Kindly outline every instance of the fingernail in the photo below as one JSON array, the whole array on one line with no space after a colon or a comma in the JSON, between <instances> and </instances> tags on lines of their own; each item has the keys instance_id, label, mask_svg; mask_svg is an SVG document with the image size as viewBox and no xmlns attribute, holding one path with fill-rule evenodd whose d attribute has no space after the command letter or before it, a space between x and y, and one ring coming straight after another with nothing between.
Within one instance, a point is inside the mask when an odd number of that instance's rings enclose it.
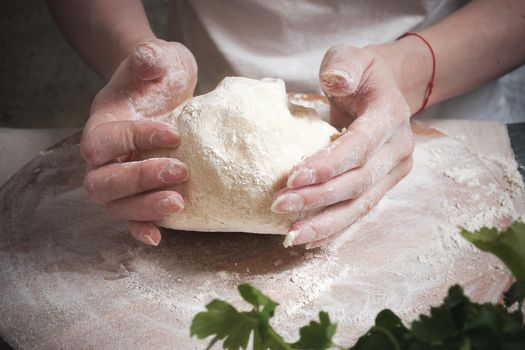
<instances>
[{"instance_id":1,"label":"fingernail","mask_svg":"<svg viewBox=\"0 0 525 350\"><path fill-rule=\"evenodd\" d=\"M289 193L284 195L279 196L273 203L271 207L271 211L276 213L293 212L302 210L304 207L304 201L303 197L298 194L294 193Z\"/></svg>"},{"instance_id":2,"label":"fingernail","mask_svg":"<svg viewBox=\"0 0 525 350\"><path fill-rule=\"evenodd\" d=\"M159 241L155 241L150 235L144 234L141 237L142 242L149 245L156 246L160 243Z\"/></svg>"},{"instance_id":3,"label":"fingernail","mask_svg":"<svg viewBox=\"0 0 525 350\"><path fill-rule=\"evenodd\" d=\"M308 167L301 167L300 169L294 170L288 179L287 184L287 188L295 188L304 186L309 185L315 183L316 179L316 170L312 168Z\"/></svg>"},{"instance_id":4,"label":"fingernail","mask_svg":"<svg viewBox=\"0 0 525 350\"><path fill-rule=\"evenodd\" d=\"M348 72L338 69L331 69L321 74L320 79L322 85L326 93L332 96L346 96L350 94L355 91L356 85L355 81Z\"/></svg>"},{"instance_id":5,"label":"fingernail","mask_svg":"<svg viewBox=\"0 0 525 350\"><path fill-rule=\"evenodd\" d=\"M156 211L161 214L163 215L167 215L181 210L184 209L184 205L177 196L174 195L170 195L158 201L156 205Z\"/></svg>"},{"instance_id":6,"label":"fingernail","mask_svg":"<svg viewBox=\"0 0 525 350\"><path fill-rule=\"evenodd\" d=\"M136 46L132 56L133 63L138 67L148 66L150 67L154 66L158 58L158 54L155 48L152 43L146 42L142 42Z\"/></svg>"},{"instance_id":7,"label":"fingernail","mask_svg":"<svg viewBox=\"0 0 525 350\"><path fill-rule=\"evenodd\" d=\"M160 147L174 147L179 145L179 135L175 130L171 129L160 129L155 131L152 135L150 140L153 145Z\"/></svg>"},{"instance_id":8,"label":"fingernail","mask_svg":"<svg viewBox=\"0 0 525 350\"><path fill-rule=\"evenodd\" d=\"M175 162L171 162L162 169L160 174L161 180L165 183L170 183L178 181L183 181L187 179L188 174L187 170L185 166L179 163Z\"/></svg>"},{"instance_id":9,"label":"fingernail","mask_svg":"<svg viewBox=\"0 0 525 350\"><path fill-rule=\"evenodd\" d=\"M162 56L161 51L163 49L152 42L140 42L135 48L131 57L132 68L133 68L137 77L146 81L160 78L164 73L165 71L161 61Z\"/></svg>"},{"instance_id":10,"label":"fingernail","mask_svg":"<svg viewBox=\"0 0 525 350\"><path fill-rule=\"evenodd\" d=\"M298 231L290 231L286 234L285 239L283 242L283 246L286 248L290 247L293 245L293 241L294 241L298 234Z\"/></svg>"},{"instance_id":11,"label":"fingernail","mask_svg":"<svg viewBox=\"0 0 525 350\"><path fill-rule=\"evenodd\" d=\"M310 242L316 239L317 235L315 231L309 226L305 226L299 229L293 230L288 232L283 243L284 247L288 247L294 245L298 245Z\"/></svg>"}]
</instances>

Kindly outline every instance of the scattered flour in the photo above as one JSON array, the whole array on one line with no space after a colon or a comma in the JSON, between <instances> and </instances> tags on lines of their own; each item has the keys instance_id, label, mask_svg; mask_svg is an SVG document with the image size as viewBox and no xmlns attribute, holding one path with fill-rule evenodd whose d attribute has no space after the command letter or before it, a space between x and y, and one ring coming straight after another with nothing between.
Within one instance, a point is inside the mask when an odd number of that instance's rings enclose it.
<instances>
[{"instance_id":1,"label":"scattered flour","mask_svg":"<svg viewBox=\"0 0 525 350\"><path fill-rule=\"evenodd\" d=\"M81 188L84 165L75 147L42 154L16 182L11 182L0 190L3 208L17 208L0 218L4 233L0 238L0 332L20 348L67 348L160 349L167 348L201 349L204 342L189 338L188 330L192 317L214 298L225 299L243 310L249 307L240 300L236 287L239 283L252 283L280 303L273 324L284 332L288 340L297 340L297 327L317 317L318 310L327 310L338 324L338 343L349 344L372 324L377 311L390 307L407 322L440 302L451 284L460 282L468 294L478 301L496 301L510 279L509 272L496 258L475 249L458 235L459 226L474 229L484 225L504 227L512 219L523 215L523 188L512 162L502 159L481 159L455 140L448 138L421 139L417 140L413 171L386 195L376 208L327 247L306 252L302 247L283 249L282 237L227 233L163 232L163 244L154 248L141 245L130 237L124 224L108 216L101 207L88 201Z\"/></svg>"}]
</instances>

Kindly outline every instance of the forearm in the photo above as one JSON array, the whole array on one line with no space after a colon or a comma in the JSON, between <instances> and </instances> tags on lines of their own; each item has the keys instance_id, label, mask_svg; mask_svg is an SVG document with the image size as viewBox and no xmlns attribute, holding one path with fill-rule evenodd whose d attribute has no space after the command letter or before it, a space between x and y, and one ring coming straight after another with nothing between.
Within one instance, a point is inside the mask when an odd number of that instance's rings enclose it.
<instances>
[{"instance_id":1,"label":"forearm","mask_svg":"<svg viewBox=\"0 0 525 350\"><path fill-rule=\"evenodd\" d=\"M48 6L55 20L67 38L88 64L107 80L110 78L120 63L131 51L138 42L151 39L155 37L150 27L140 0L78 0L74 1L66 0L47 0Z\"/></svg>"},{"instance_id":2,"label":"forearm","mask_svg":"<svg viewBox=\"0 0 525 350\"><path fill-rule=\"evenodd\" d=\"M525 62L525 41L522 36L525 31L525 0L478 0L470 3L435 25L419 32L432 46L435 53L437 66L433 92L428 105L432 105L472 89L504 74ZM391 63L399 86L404 95L413 113L421 106L427 86L430 80L432 68L432 60L429 48L416 36L409 36L393 43L377 47L382 54L388 56L387 61Z\"/></svg>"}]
</instances>

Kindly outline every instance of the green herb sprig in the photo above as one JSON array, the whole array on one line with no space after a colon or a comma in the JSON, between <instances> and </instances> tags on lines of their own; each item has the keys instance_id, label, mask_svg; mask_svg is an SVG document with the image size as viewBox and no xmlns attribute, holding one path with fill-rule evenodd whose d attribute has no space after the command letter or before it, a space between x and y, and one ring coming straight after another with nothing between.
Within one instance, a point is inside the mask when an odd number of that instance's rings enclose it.
<instances>
[{"instance_id":1,"label":"green herb sprig","mask_svg":"<svg viewBox=\"0 0 525 350\"><path fill-rule=\"evenodd\" d=\"M248 312L240 312L227 302L215 299L206 306L206 311L198 313L193 319L190 331L191 335L202 339L214 336L206 349L209 349L220 340L224 349L231 350L247 349L251 335L254 350L324 350L328 349L351 350L525 350L525 328L521 305L525 299L525 223L515 222L506 230L500 233L495 229L483 228L473 233L462 228L461 234L480 249L494 254L507 266L517 280L504 295L505 305L480 304L470 301L459 285L452 286L440 307L432 307L429 315L422 315L407 328L391 310L385 309L377 315L374 325L349 349L333 343L337 325L331 321L328 313L321 311L319 315L319 321L313 321L299 329L299 340L293 343L286 342L271 325L270 321L278 304L249 284L242 284L238 288L243 299L254 307ZM517 303L517 308L510 308Z\"/></svg>"}]
</instances>

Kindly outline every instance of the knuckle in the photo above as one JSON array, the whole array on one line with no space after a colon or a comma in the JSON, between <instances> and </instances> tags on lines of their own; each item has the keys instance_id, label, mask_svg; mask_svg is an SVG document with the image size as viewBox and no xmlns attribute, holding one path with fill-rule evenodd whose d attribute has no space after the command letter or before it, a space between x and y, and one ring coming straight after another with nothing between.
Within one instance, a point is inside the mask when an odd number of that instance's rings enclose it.
<instances>
[{"instance_id":1,"label":"knuckle","mask_svg":"<svg viewBox=\"0 0 525 350\"><path fill-rule=\"evenodd\" d=\"M365 214L371 211L374 207L376 203L375 202L372 198L365 198L363 201L361 208L362 208L362 213Z\"/></svg>"},{"instance_id":2,"label":"knuckle","mask_svg":"<svg viewBox=\"0 0 525 350\"><path fill-rule=\"evenodd\" d=\"M317 164L311 168L315 169L315 174L316 182L318 183L326 181L341 173L345 171L345 170L342 166L340 170L337 166L335 167L331 166L322 164Z\"/></svg>"},{"instance_id":3,"label":"knuckle","mask_svg":"<svg viewBox=\"0 0 525 350\"><path fill-rule=\"evenodd\" d=\"M121 151L127 154L136 151L140 150L143 146L147 147L152 141L151 137L147 136L149 129L147 126L138 125L137 123L133 122L120 125L115 136L117 138L114 142Z\"/></svg>"},{"instance_id":4,"label":"knuckle","mask_svg":"<svg viewBox=\"0 0 525 350\"><path fill-rule=\"evenodd\" d=\"M95 174L92 173L94 172L90 172L85 175L83 183L83 186L88 198L92 201L98 203L102 202L101 201L99 194L97 183L97 178Z\"/></svg>"},{"instance_id":5,"label":"knuckle","mask_svg":"<svg viewBox=\"0 0 525 350\"><path fill-rule=\"evenodd\" d=\"M94 141L92 136L88 135L84 135L81 140L80 145L80 151L82 156L87 163L91 165L99 165L101 161L98 150L96 146L96 142Z\"/></svg>"},{"instance_id":6,"label":"knuckle","mask_svg":"<svg viewBox=\"0 0 525 350\"><path fill-rule=\"evenodd\" d=\"M374 184L375 180L375 174L373 170L369 168L365 167L363 169L362 167L362 172L361 176L362 182L361 191L359 192L363 192Z\"/></svg>"},{"instance_id":7,"label":"knuckle","mask_svg":"<svg viewBox=\"0 0 525 350\"><path fill-rule=\"evenodd\" d=\"M308 192L306 191L302 192L298 191L294 192L298 194L304 199L304 206L301 210L310 210L325 206L326 205L333 201L333 192L329 189L324 186L316 191L312 191Z\"/></svg>"},{"instance_id":8,"label":"knuckle","mask_svg":"<svg viewBox=\"0 0 525 350\"><path fill-rule=\"evenodd\" d=\"M130 124L132 125L128 125L122 129L121 134L121 139L125 146L124 149L132 151L134 150L138 150L140 149L141 139L141 134L137 132L136 132L138 128L135 127L135 124Z\"/></svg>"},{"instance_id":9,"label":"knuckle","mask_svg":"<svg viewBox=\"0 0 525 350\"><path fill-rule=\"evenodd\" d=\"M137 185L138 191L142 192L148 190L151 184L151 178L150 174L152 171L157 169L151 169L149 162L144 162L133 168L133 174L131 175L133 179Z\"/></svg>"}]
</instances>

